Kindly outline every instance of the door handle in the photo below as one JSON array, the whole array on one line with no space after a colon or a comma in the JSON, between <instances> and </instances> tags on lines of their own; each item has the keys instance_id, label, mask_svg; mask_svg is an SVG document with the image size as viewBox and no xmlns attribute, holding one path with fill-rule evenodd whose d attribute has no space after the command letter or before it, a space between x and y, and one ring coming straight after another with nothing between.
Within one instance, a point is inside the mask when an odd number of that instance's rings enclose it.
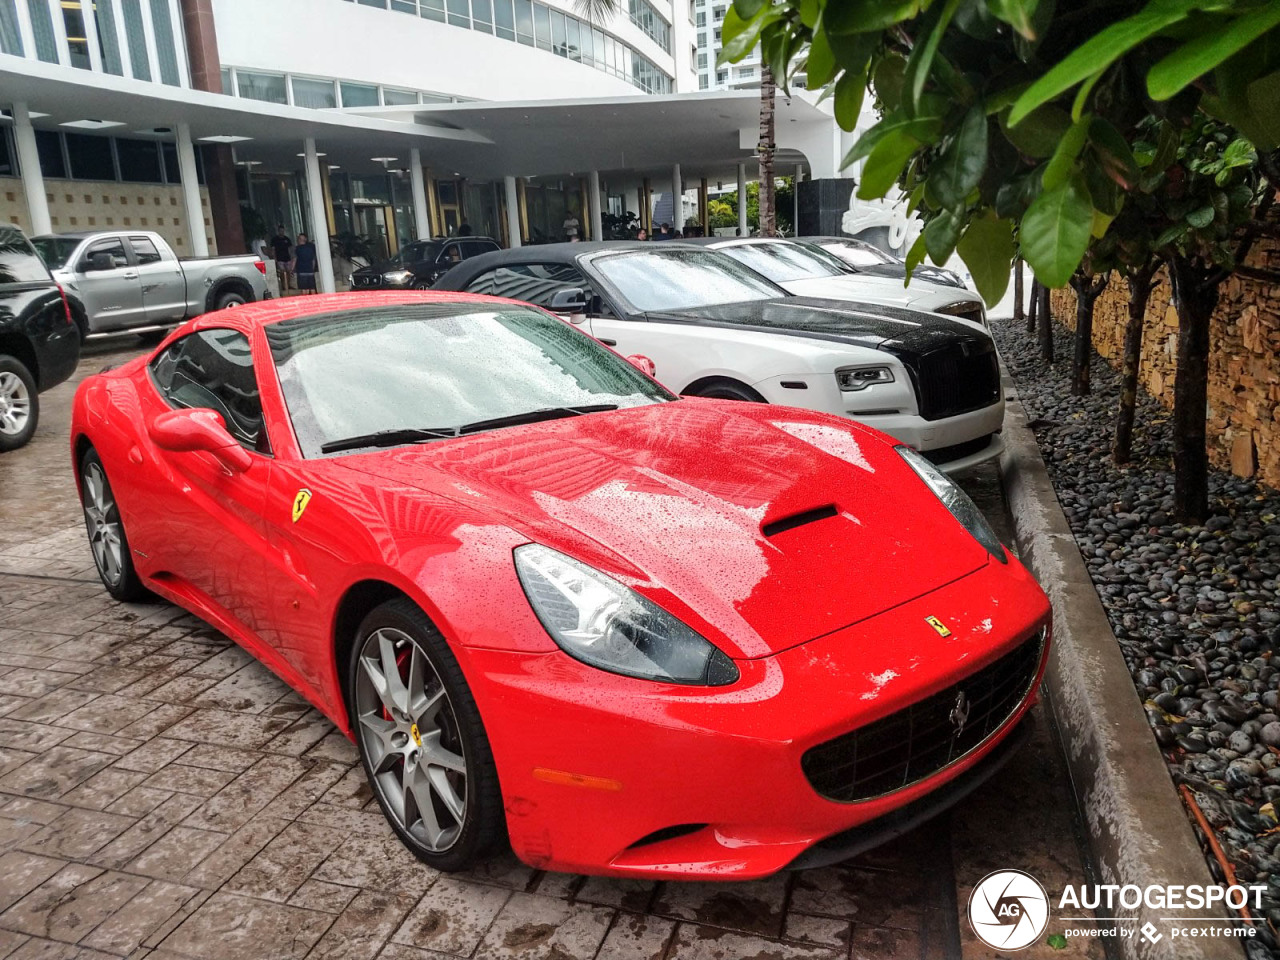
<instances>
[{"instance_id":1,"label":"door handle","mask_svg":"<svg viewBox=\"0 0 1280 960\"><path fill-rule=\"evenodd\" d=\"M143 461L143 456L139 447L135 445L130 448L127 455L130 462L135 465L141 465Z\"/></svg>"},{"instance_id":2,"label":"door handle","mask_svg":"<svg viewBox=\"0 0 1280 960\"><path fill-rule=\"evenodd\" d=\"M139 275L136 271L125 272L122 276L125 279L137 279Z\"/></svg>"},{"instance_id":3,"label":"door handle","mask_svg":"<svg viewBox=\"0 0 1280 960\"><path fill-rule=\"evenodd\" d=\"M613 347L617 345L617 341L613 339L599 338L599 340L602 344Z\"/></svg>"}]
</instances>

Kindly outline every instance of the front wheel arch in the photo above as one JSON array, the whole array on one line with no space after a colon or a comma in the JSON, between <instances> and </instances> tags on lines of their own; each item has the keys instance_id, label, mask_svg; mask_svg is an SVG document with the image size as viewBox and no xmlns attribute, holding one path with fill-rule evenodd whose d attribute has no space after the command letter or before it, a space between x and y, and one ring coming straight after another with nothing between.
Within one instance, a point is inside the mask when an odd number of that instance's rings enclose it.
<instances>
[{"instance_id":1,"label":"front wheel arch","mask_svg":"<svg viewBox=\"0 0 1280 960\"><path fill-rule=\"evenodd\" d=\"M225 294L235 293L242 297L245 303L255 303L254 293L250 285L239 279L229 279L216 284L211 289L206 299L205 312L211 312L217 309L220 300Z\"/></svg>"},{"instance_id":2,"label":"front wheel arch","mask_svg":"<svg viewBox=\"0 0 1280 960\"><path fill-rule=\"evenodd\" d=\"M766 403L766 398L748 384L734 378L725 376L707 376L694 381L679 392L686 396L716 396L749 402Z\"/></svg>"}]
</instances>

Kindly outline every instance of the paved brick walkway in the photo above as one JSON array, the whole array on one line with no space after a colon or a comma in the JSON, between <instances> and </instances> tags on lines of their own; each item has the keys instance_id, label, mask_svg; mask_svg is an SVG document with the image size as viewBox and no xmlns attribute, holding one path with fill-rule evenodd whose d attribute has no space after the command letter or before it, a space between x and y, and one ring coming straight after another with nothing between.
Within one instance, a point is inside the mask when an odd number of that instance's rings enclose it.
<instances>
[{"instance_id":1,"label":"paved brick walkway","mask_svg":"<svg viewBox=\"0 0 1280 960\"><path fill-rule=\"evenodd\" d=\"M636 882L544 873L521 865L509 854L466 876L438 875L404 852L375 805L351 744L272 675L218 633L168 604L125 606L111 601L95 577L71 480L66 430L72 384L46 394L43 424L32 446L0 458L0 958L169 958L237 960L465 957L648 960L775 960L987 956L958 915L974 883L992 869L1014 866L1029 870L1052 891L1083 879L1064 770L1044 727L1019 758L962 808L895 844L844 866L732 885ZM126 339L88 348L81 375L137 347ZM1003 523L998 487L989 473L974 480L973 490ZM1061 951L1035 947L1023 956L1094 957L1097 943Z\"/></svg>"}]
</instances>

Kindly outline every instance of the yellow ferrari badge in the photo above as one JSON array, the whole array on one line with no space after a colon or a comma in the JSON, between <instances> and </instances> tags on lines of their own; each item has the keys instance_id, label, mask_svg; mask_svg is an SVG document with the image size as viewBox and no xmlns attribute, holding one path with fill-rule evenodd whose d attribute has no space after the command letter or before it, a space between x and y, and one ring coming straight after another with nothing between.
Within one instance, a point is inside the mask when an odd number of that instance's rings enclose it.
<instances>
[{"instance_id":1,"label":"yellow ferrari badge","mask_svg":"<svg viewBox=\"0 0 1280 960\"><path fill-rule=\"evenodd\" d=\"M414 723L410 729L410 735L415 745L418 747L422 747L422 738L418 726Z\"/></svg>"},{"instance_id":2,"label":"yellow ferrari badge","mask_svg":"<svg viewBox=\"0 0 1280 960\"><path fill-rule=\"evenodd\" d=\"M935 616L930 616L925 618L926 622L937 632L940 637L946 637L950 636L952 632L940 619Z\"/></svg>"},{"instance_id":3,"label":"yellow ferrari badge","mask_svg":"<svg viewBox=\"0 0 1280 960\"><path fill-rule=\"evenodd\" d=\"M299 521L306 509L312 497L311 492L304 488L298 491L294 499L292 507L292 520L295 524Z\"/></svg>"}]
</instances>

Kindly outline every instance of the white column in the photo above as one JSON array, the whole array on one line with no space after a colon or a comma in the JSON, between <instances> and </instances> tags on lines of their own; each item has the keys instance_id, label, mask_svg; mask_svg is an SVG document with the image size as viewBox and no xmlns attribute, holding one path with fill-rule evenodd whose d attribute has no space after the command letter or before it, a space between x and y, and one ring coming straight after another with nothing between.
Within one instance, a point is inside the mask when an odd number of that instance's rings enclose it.
<instances>
[{"instance_id":1,"label":"white column","mask_svg":"<svg viewBox=\"0 0 1280 960\"><path fill-rule=\"evenodd\" d=\"M12 111L16 148L32 234L36 235L51 233L52 228L45 186L36 143L35 133L31 124L27 103L15 102L12 106Z\"/></svg>"},{"instance_id":2,"label":"white column","mask_svg":"<svg viewBox=\"0 0 1280 960\"><path fill-rule=\"evenodd\" d=\"M425 184L420 152L420 148L410 148L410 171L416 230L415 235L418 239L429 239L431 235L431 229Z\"/></svg>"},{"instance_id":3,"label":"white column","mask_svg":"<svg viewBox=\"0 0 1280 960\"><path fill-rule=\"evenodd\" d=\"M740 236L747 236L748 230L746 191L747 182L746 177L746 164L741 162L737 166L738 194L738 232Z\"/></svg>"},{"instance_id":4,"label":"white column","mask_svg":"<svg viewBox=\"0 0 1280 960\"><path fill-rule=\"evenodd\" d=\"M91 68L94 72L104 72L97 29L94 0L82 0L82 17Z\"/></svg>"},{"instance_id":5,"label":"white column","mask_svg":"<svg viewBox=\"0 0 1280 960\"><path fill-rule=\"evenodd\" d=\"M514 176L505 176L504 180L507 223L510 248L516 248L522 246L516 179Z\"/></svg>"},{"instance_id":6,"label":"white column","mask_svg":"<svg viewBox=\"0 0 1280 960\"><path fill-rule=\"evenodd\" d=\"M673 165L672 180L673 203L672 224L673 231L683 230L683 206L682 202L683 186L680 164Z\"/></svg>"},{"instance_id":7,"label":"white column","mask_svg":"<svg viewBox=\"0 0 1280 960\"><path fill-rule=\"evenodd\" d=\"M602 214L602 208L599 173L595 170L591 170L588 177L588 193L591 239L598 241L603 239Z\"/></svg>"},{"instance_id":8,"label":"white column","mask_svg":"<svg viewBox=\"0 0 1280 960\"><path fill-rule=\"evenodd\" d=\"M320 292L333 294L336 290L321 173L315 138L309 137L304 140L305 168L312 232L310 238L316 246L319 271L318 279Z\"/></svg>"},{"instance_id":9,"label":"white column","mask_svg":"<svg viewBox=\"0 0 1280 960\"><path fill-rule=\"evenodd\" d=\"M15 7L19 33L24 57L33 60L38 59L33 27L28 6L26 2L16 2Z\"/></svg>"},{"instance_id":10,"label":"white column","mask_svg":"<svg viewBox=\"0 0 1280 960\"><path fill-rule=\"evenodd\" d=\"M177 126L177 155L187 221L191 255L197 257L207 257L209 252L194 151L188 123L180 122Z\"/></svg>"},{"instance_id":11,"label":"white column","mask_svg":"<svg viewBox=\"0 0 1280 960\"><path fill-rule=\"evenodd\" d=\"M39 0L50 5L50 14L53 28L54 42L59 64L65 66L70 66L70 53L65 26L65 21L60 2L50 2L50 0Z\"/></svg>"}]
</instances>

